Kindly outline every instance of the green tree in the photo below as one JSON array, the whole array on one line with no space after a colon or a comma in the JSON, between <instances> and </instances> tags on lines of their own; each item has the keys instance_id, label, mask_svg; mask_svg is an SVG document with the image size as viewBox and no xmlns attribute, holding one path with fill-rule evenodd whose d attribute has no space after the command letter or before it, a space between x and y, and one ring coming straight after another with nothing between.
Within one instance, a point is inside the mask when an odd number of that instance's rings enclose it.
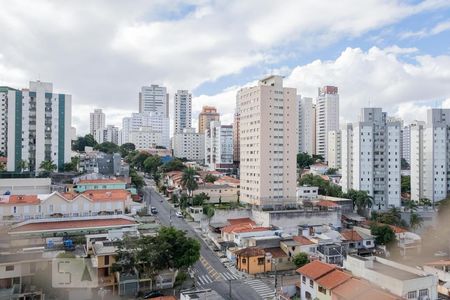
<instances>
[{"instance_id":1,"label":"green tree","mask_svg":"<svg viewBox=\"0 0 450 300\"><path fill-rule=\"evenodd\" d=\"M97 145L97 143L94 138L91 134L89 134L82 137L78 137L76 141L74 142L72 146L72 150L82 152L84 152L86 146L91 147L93 147Z\"/></svg>"},{"instance_id":2,"label":"green tree","mask_svg":"<svg viewBox=\"0 0 450 300\"><path fill-rule=\"evenodd\" d=\"M135 145L132 143L124 143L119 147L119 151L121 155L122 158L125 158L128 154L136 149Z\"/></svg>"},{"instance_id":3,"label":"green tree","mask_svg":"<svg viewBox=\"0 0 450 300\"><path fill-rule=\"evenodd\" d=\"M411 185L410 176L401 176L401 193L410 193L411 191Z\"/></svg>"},{"instance_id":4,"label":"green tree","mask_svg":"<svg viewBox=\"0 0 450 300\"><path fill-rule=\"evenodd\" d=\"M373 204L373 198L366 192L368 191L360 191L351 189L343 196L346 198L351 199L353 204L353 208L357 210L358 214L366 216L367 214L367 209L371 208Z\"/></svg>"},{"instance_id":5,"label":"green tree","mask_svg":"<svg viewBox=\"0 0 450 300\"><path fill-rule=\"evenodd\" d=\"M418 206L417 202L413 200L407 200L406 202L405 200L404 206L406 211L410 211L412 212L417 210Z\"/></svg>"},{"instance_id":6,"label":"green tree","mask_svg":"<svg viewBox=\"0 0 450 300\"><path fill-rule=\"evenodd\" d=\"M20 172L22 172L27 169L29 165L27 161L25 160L21 160L19 163L19 168Z\"/></svg>"},{"instance_id":7,"label":"green tree","mask_svg":"<svg viewBox=\"0 0 450 300\"><path fill-rule=\"evenodd\" d=\"M179 199L180 207L180 209L183 209L187 207L188 205L189 198L187 194L183 193L182 193Z\"/></svg>"},{"instance_id":8,"label":"green tree","mask_svg":"<svg viewBox=\"0 0 450 300\"><path fill-rule=\"evenodd\" d=\"M144 168L144 171L153 175L154 174L157 172L159 166L162 165L161 159L159 156L155 155L150 155L150 156L146 158L143 164Z\"/></svg>"},{"instance_id":9,"label":"green tree","mask_svg":"<svg viewBox=\"0 0 450 300\"><path fill-rule=\"evenodd\" d=\"M298 268L303 266L310 262L308 254L303 252L301 252L297 254L293 257L293 262L296 266Z\"/></svg>"},{"instance_id":10,"label":"green tree","mask_svg":"<svg viewBox=\"0 0 450 300\"><path fill-rule=\"evenodd\" d=\"M338 169L336 168L329 168L326 172L325 174L328 175L333 175L337 174Z\"/></svg>"},{"instance_id":11,"label":"green tree","mask_svg":"<svg viewBox=\"0 0 450 300\"><path fill-rule=\"evenodd\" d=\"M161 167L162 171L165 172L178 171L182 171L187 168L186 167L182 161L180 159L176 158L168 162L164 163Z\"/></svg>"},{"instance_id":12,"label":"green tree","mask_svg":"<svg viewBox=\"0 0 450 300\"><path fill-rule=\"evenodd\" d=\"M42 173L42 175L47 176L57 169L56 163L55 165L53 162L54 161L45 160L43 161L42 161L39 168L44 171Z\"/></svg>"},{"instance_id":13,"label":"green tree","mask_svg":"<svg viewBox=\"0 0 450 300\"><path fill-rule=\"evenodd\" d=\"M324 161L324 157L321 155L313 154L312 157L315 163L316 162L322 162Z\"/></svg>"},{"instance_id":14,"label":"green tree","mask_svg":"<svg viewBox=\"0 0 450 300\"><path fill-rule=\"evenodd\" d=\"M211 198L205 193L203 191L202 193L195 195L192 200L192 205L197 206L201 206Z\"/></svg>"},{"instance_id":15,"label":"green tree","mask_svg":"<svg viewBox=\"0 0 450 300\"><path fill-rule=\"evenodd\" d=\"M161 183L161 173L157 172L156 172L152 174L152 177L157 187L160 187Z\"/></svg>"},{"instance_id":16,"label":"green tree","mask_svg":"<svg viewBox=\"0 0 450 300\"><path fill-rule=\"evenodd\" d=\"M186 189L189 197L192 197L192 194L194 190L198 188L198 184L195 177L196 177L197 173L194 168L188 168L183 171L183 172L181 180L181 183L184 189Z\"/></svg>"},{"instance_id":17,"label":"green tree","mask_svg":"<svg viewBox=\"0 0 450 300\"><path fill-rule=\"evenodd\" d=\"M404 158L401 158L401 169L404 170L408 170L410 169L410 165L409 164Z\"/></svg>"},{"instance_id":18,"label":"green tree","mask_svg":"<svg viewBox=\"0 0 450 300\"><path fill-rule=\"evenodd\" d=\"M138 152L131 160L131 165L135 167L140 170L143 170L144 168L144 163L147 158L151 156L148 152L142 151L140 152Z\"/></svg>"},{"instance_id":19,"label":"green tree","mask_svg":"<svg viewBox=\"0 0 450 300\"><path fill-rule=\"evenodd\" d=\"M302 185L313 186L318 187L318 192L320 195L324 195L336 197L341 197L342 195L342 191L341 187L332 183L331 182L324 179L320 176L311 174L306 174L299 179L299 185L304 186Z\"/></svg>"},{"instance_id":20,"label":"green tree","mask_svg":"<svg viewBox=\"0 0 450 300\"><path fill-rule=\"evenodd\" d=\"M133 185L138 189L140 189L144 187L145 186L145 182L143 178L143 177L138 174L137 173L135 169L130 169L130 173L131 183Z\"/></svg>"},{"instance_id":21,"label":"green tree","mask_svg":"<svg viewBox=\"0 0 450 300\"><path fill-rule=\"evenodd\" d=\"M381 245L390 245L396 238L396 236L392 228L388 225L383 224L381 225L374 223L371 226L371 234L375 236L376 238L375 240L376 244Z\"/></svg>"},{"instance_id":22,"label":"green tree","mask_svg":"<svg viewBox=\"0 0 450 300\"><path fill-rule=\"evenodd\" d=\"M372 215L372 220L376 221L377 222L385 224L398 226L403 227L407 227L407 225L405 221L401 219L401 213L399 209L394 207L385 212L373 212Z\"/></svg>"},{"instance_id":23,"label":"green tree","mask_svg":"<svg viewBox=\"0 0 450 300\"><path fill-rule=\"evenodd\" d=\"M420 198L419 201L419 205L422 206L432 206L432 201L430 199L424 198Z\"/></svg>"},{"instance_id":24,"label":"green tree","mask_svg":"<svg viewBox=\"0 0 450 300\"><path fill-rule=\"evenodd\" d=\"M314 159L307 153L306 152L302 152L297 154L297 167L301 169L307 168L314 163Z\"/></svg>"},{"instance_id":25,"label":"green tree","mask_svg":"<svg viewBox=\"0 0 450 300\"><path fill-rule=\"evenodd\" d=\"M423 223L423 219L420 215L415 212L412 212L410 216L410 228L414 231L422 227Z\"/></svg>"},{"instance_id":26,"label":"green tree","mask_svg":"<svg viewBox=\"0 0 450 300\"><path fill-rule=\"evenodd\" d=\"M208 220L208 224L210 224L210 220L211 220L215 213L215 210L213 206L209 204L205 204L207 205L203 205L203 214L207 216Z\"/></svg>"},{"instance_id":27,"label":"green tree","mask_svg":"<svg viewBox=\"0 0 450 300\"><path fill-rule=\"evenodd\" d=\"M0 172L2 172L6 171L6 167L5 163L1 162L0 165Z\"/></svg>"},{"instance_id":28,"label":"green tree","mask_svg":"<svg viewBox=\"0 0 450 300\"><path fill-rule=\"evenodd\" d=\"M218 178L218 177L211 174L206 174L204 180L205 182L214 183Z\"/></svg>"},{"instance_id":29,"label":"green tree","mask_svg":"<svg viewBox=\"0 0 450 300\"><path fill-rule=\"evenodd\" d=\"M157 238L158 244L162 246L162 249L165 249L162 256L168 267L171 267L179 269L185 269L197 262L200 257L200 243L194 238L187 237L185 232L172 227L162 227L159 231Z\"/></svg>"},{"instance_id":30,"label":"green tree","mask_svg":"<svg viewBox=\"0 0 450 300\"><path fill-rule=\"evenodd\" d=\"M120 150L118 145L114 143L110 142L102 142L104 143L98 144L93 148L96 150L109 154L118 153L119 151Z\"/></svg>"}]
</instances>

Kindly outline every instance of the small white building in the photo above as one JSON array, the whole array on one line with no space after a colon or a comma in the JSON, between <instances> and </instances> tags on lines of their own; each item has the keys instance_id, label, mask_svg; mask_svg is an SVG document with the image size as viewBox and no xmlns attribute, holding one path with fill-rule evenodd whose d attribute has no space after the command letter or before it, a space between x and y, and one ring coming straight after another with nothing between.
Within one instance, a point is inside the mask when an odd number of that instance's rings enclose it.
<instances>
[{"instance_id":1,"label":"small white building","mask_svg":"<svg viewBox=\"0 0 450 300\"><path fill-rule=\"evenodd\" d=\"M438 277L433 274L429 274L421 270L378 257L363 257L351 255L347 255L347 257L344 261L344 268L352 272L354 276L360 277L370 282L382 287L386 290L398 296L408 299L438 299L438 294L437 290L438 282Z\"/></svg>"},{"instance_id":2,"label":"small white building","mask_svg":"<svg viewBox=\"0 0 450 300\"><path fill-rule=\"evenodd\" d=\"M298 201L309 200L317 199L318 195L318 187L304 185L304 186L297 187L297 199Z\"/></svg>"},{"instance_id":3,"label":"small white building","mask_svg":"<svg viewBox=\"0 0 450 300\"><path fill-rule=\"evenodd\" d=\"M51 191L51 178L13 178L11 179L0 179L0 194L3 195L8 194L15 195L38 194L49 194Z\"/></svg>"},{"instance_id":4,"label":"small white building","mask_svg":"<svg viewBox=\"0 0 450 300\"><path fill-rule=\"evenodd\" d=\"M221 125L220 121L212 121L209 128L205 132L205 164L208 166L210 170L227 170L233 168L233 130L232 125Z\"/></svg>"}]
</instances>

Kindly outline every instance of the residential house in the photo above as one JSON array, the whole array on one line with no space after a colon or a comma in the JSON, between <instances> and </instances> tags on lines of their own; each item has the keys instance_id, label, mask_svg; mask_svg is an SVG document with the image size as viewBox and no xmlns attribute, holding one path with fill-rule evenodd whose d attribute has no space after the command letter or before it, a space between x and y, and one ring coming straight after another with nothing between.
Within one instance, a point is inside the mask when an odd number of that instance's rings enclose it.
<instances>
[{"instance_id":1,"label":"residential house","mask_svg":"<svg viewBox=\"0 0 450 300\"><path fill-rule=\"evenodd\" d=\"M290 258L300 253L306 253L310 255L315 253L317 248L317 244L311 240L304 236L294 236L291 238L287 239L283 239L280 243L280 248L286 253L287 253Z\"/></svg>"},{"instance_id":2,"label":"residential house","mask_svg":"<svg viewBox=\"0 0 450 300\"><path fill-rule=\"evenodd\" d=\"M375 237L371 235L369 230L362 228L356 228L352 229L348 229L341 232L342 241L342 245L346 253L355 253L359 255L370 255L375 247Z\"/></svg>"},{"instance_id":3,"label":"residential house","mask_svg":"<svg viewBox=\"0 0 450 300\"><path fill-rule=\"evenodd\" d=\"M240 271L245 272L251 274L263 273L272 271L272 256L273 255L258 247L248 247L235 252L236 258L236 268Z\"/></svg>"},{"instance_id":4,"label":"residential house","mask_svg":"<svg viewBox=\"0 0 450 300\"><path fill-rule=\"evenodd\" d=\"M221 184L203 183L205 184L199 185L197 189L193 191L193 196L198 195L203 193L207 195L209 198L208 202L211 203L237 202L239 195L239 187L234 186L226 184ZM220 181L215 181L218 182Z\"/></svg>"},{"instance_id":5,"label":"residential house","mask_svg":"<svg viewBox=\"0 0 450 300\"><path fill-rule=\"evenodd\" d=\"M361 299L368 300L399 300L404 298L394 295L385 291L378 287L360 279L352 278L339 285L332 290L332 300L357 300Z\"/></svg>"},{"instance_id":6,"label":"residential house","mask_svg":"<svg viewBox=\"0 0 450 300\"><path fill-rule=\"evenodd\" d=\"M432 274L438 277L439 281L437 288L438 293L447 297L450 297L450 260L441 260L428 263L423 266L423 270L428 274Z\"/></svg>"},{"instance_id":7,"label":"residential house","mask_svg":"<svg viewBox=\"0 0 450 300\"><path fill-rule=\"evenodd\" d=\"M370 257L364 257L353 255L347 255L346 259L344 262L344 268L352 272L354 276L360 277L372 283L382 287L391 293L400 297L408 299L437 299L438 294L437 290L438 282L438 277L433 274L428 274L422 270L404 265L379 257L374 256Z\"/></svg>"},{"instance_id":8,"label":"residential house","mask_svg":"<svg viewBox=\"0 0 450 300\"><path fill-rule=\"evenodd\" d=\"M316 281L321 277L336 270L336 266L332 265L316 260L299 268L296 272L300 274L301 278L300 283L300 298L308 300L318 299L319 294L318 290L319 286Z\"/></svg>"},{"instance_id":9,"label":"residential house","mask_svg":"<svg viewBox=\"0 0 450 300\"><path fill-rule=\"evenodd\" d=\"M84 192L88 190L125 190L126 188L127 183L125 180L119 179L82 179L84 180L79 180L75 182L74 189L76 192L80 193Z\"/></svg>"}]
</instances>

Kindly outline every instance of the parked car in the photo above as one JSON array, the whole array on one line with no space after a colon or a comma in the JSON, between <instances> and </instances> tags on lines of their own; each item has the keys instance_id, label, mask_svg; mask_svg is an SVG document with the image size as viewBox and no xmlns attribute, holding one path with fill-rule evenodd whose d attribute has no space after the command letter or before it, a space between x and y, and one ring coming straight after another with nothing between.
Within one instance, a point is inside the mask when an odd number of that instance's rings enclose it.
<instances>
[{"instance_id":1,"label":"parked car","mask_svg":"<svg viewBox=\"0 0 450 300\"><path fill-rule=\"evenodd\" d=\"M151 213L153 214L157 214L158 212L156 208L155 207L151 207Z\"/></svg>"},{"instance_id":2,"label":"parked car","mask_svg":"<svg viewBox=\"0 0 450 300\"><path fill-rule=\"evenodd\" d=\"M159 291L149 291L144 294L143 299L149 299L153 298L165 296Z\"/></svg>"},{"instance_id":3,"label":"parked car","mask_svg":"<svg viewBox=\"0 0 450 300\"><path fill-rule=\"evenodd\" d=\"M183 216L182 212L178 211L177 213L176 211L176 216L179 218L183 218Z\"/></svg>"}]
</instances>

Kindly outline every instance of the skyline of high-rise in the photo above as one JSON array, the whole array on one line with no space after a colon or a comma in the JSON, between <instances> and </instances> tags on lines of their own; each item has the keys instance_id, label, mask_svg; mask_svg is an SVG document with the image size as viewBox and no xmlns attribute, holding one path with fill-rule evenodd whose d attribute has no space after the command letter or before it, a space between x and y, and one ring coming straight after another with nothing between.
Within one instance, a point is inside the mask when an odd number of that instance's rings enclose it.
<instances>
[{"instance_id":1,"label":"skyline of high-rise","mask_svg":"<svg viewBox=\"0 0 450 300\"><path fill-rule=\"evenodd\" d=\"M192 124L192 94L187 90L178 90L174 96L174 116L173 120L174 124L174 134L182 133L184 128L191 128Z\"/></svg>"}]
</instances>

